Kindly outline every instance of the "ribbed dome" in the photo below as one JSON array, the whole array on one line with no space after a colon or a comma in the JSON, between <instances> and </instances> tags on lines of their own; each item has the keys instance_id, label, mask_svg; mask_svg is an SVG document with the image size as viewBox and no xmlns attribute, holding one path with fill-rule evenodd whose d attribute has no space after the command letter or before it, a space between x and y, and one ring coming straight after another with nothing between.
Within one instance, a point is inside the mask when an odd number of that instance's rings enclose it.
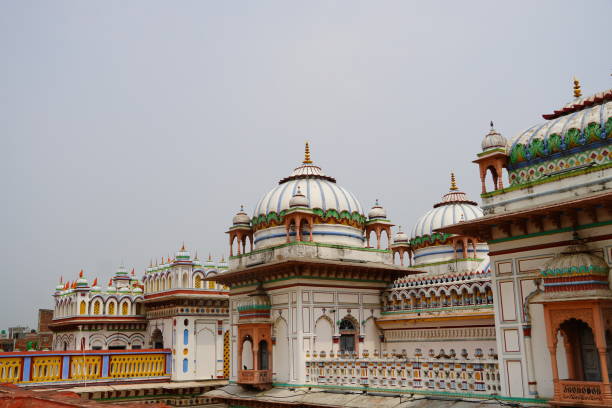
<instances>
[{"instance_id":1,"label":"ribbed dome","mask_svg":"<svg viewBox=\"0 0 612 408\"><path fill-rule=\"evenodd\" d=\"M256 217L273 213L279 214L284 210L288 210L291 206L291 200L297 193L298 186L307 201L303 201L310 209L320 209L324 211L333 209L339 213L345 211L352 213L356 212L363 216L363 211L360 204L353 194L336 184L336 180L324 174L320 167L313 165L310 156L309 146L306 144L305 158L301 166L295 169L291 175L280 180L279 185L264 195L255 208L253 216Z\"/></svg>"},{"instance_id":2,"label":"ribbed dome","mask_svg":"<svg viewBox=\"0 0 612 408\"><path fill-rule=\"evenodd\" d=\"M412 231L411 238L414 238L432 234L436 229L462 221L468 221L483 216L483 212L478 206L476 202L469 200L465 193L459 191L455 183L454 174L451 177L451 187L449 192L443 196L442 201L434 205L434 208L425 213L416 223Z\"/></svg>"},{"instance_id":3,"label":"ribbed dome","mask_svg":"<svg viewBox=\"0 0 612 408\"><path fill-rule=\"evenodd\" d=\"M539 158L545 158L553 154L568 151L573 147L599 142L604 143L606 138L611 134L606 134L606 130L612 123L612 101L603 98L609 94L612 98L612 90L586 98L578 99L554 114L544 116L551 119L545 122L534 125L511 140L509 144L510 163L512 164Z\"/></svg>"},{"instance_id":4,"label":"ribbed dome","mask_svg":"<svg viewBox=\"0 0 612 408\"><path fill-rule=\"evenodd\" d=\"M254 245L255 249L287 243L285 226L283 224L287 212L298 207L306 207L314 217L312 229L309 233L314 242L330 244L362 247L364 243L363 229L366 221L361 204L352 193L337 184L335 179L324 174L320 168L312 164L307 143L304 161L301 166L295 169L291 175L280 180L278 185L263 196L255 207L251 223L254 233ZM295 237L297 232L291 231L289 237Z\"/></svg>"},{"instance_id":5,"label":"ribbed dome","mask_svg":"<svg viewBox=\"0 0 612 408\"><path fill-rule=\"evenodd\" d=\"M346 211L350 213L356 212L363 214L361 205L352 193L329 180L317 177L313 177L306 179L294 179L283 182L263 196L255 207L254 216L267 215L273 212L279 214L281 211L290 209L290 200L296 193L299 185L307 201L307 206L311 208L318 208L324 210L334 209L339 212Z\"/></svg>"},{"instance_id":6,"label":"ribbed dome","mask_svg":"<svg viewBox=\"0 0 612 408\"><path fill-rule=\"evenodd\" d=\"M493 122L491 122L491 128L488 134L484 138L481 144L482 150L485 151L490 149L499 148L507 148L507 139L495 130L493 126Z\"/></svg>"}]
</instances>

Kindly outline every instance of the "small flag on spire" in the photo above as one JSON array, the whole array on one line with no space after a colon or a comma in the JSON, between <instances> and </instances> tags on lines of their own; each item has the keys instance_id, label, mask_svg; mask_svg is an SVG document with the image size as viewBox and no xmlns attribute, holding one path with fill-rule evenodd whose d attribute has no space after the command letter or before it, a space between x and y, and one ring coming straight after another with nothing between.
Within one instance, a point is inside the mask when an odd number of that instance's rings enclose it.
<instances>
[{"instance_id":1,"label":"small flag on spire","mask_svg":"<svg viewBox=\"0 0 612 408\"><path fill-rule=\"evenodd\" d=\"M83 269L81 269L79 273L79 278L83 278Z\"/></svg>"},{"instance_id":2,"label":"small flag on spire","mask_svg":"<svg viewBox=\"0 0 612 408\"><path fill-rule=\"evenodd\" d=\"M97 286L98 282L98 278L96 277L94 280L93 285L94 287Z\"/></svg>"},{"instance_id":3,"label":"small flag on spire","mask_svg":"<svg viewBox=\"0 0 612 408\"><path fill-rule=\"evenodd\" d=\"M131 273L132 276L136 275L135 274L135 272L134 268L132 268Z\"/></svg>"}]
</instances>

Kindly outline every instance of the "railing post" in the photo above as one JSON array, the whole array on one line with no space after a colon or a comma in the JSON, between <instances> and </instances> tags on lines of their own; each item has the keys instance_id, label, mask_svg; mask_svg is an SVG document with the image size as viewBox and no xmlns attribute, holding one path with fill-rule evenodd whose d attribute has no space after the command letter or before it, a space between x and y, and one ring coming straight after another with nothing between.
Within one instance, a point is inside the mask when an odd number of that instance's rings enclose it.
<instances>
[{"instance_id":1,"label":"railing post","mask_svg":"<svg viewBox=\"0 0 612 408\"><path fill-rule=\"evenodd\" d=\"M31 377L31 357L28 356L23 358L22 380L23 382L30 381Z\"/></svg>"},{"instance_id":2,"label":"railing post","mask_svg":"<svg viewBox=\"0 0 612 408\"><path fill-rule=\"evenodd\" d=\"M109 377L109 373L110 357L109 355L103 355L102 358L102 368L101 377L105 378Z\"/></svg>"},{"instance_id":3,"label":"railing post","mask_svg":"<svg viewBox=\"0 0 612 408\"><path fill-rule=\"evenodd\" d=\"M61 379L65 380L69 379L70 373L70 355L66 355L62 357L62 368Z\"/></svg>"}]
</instances>

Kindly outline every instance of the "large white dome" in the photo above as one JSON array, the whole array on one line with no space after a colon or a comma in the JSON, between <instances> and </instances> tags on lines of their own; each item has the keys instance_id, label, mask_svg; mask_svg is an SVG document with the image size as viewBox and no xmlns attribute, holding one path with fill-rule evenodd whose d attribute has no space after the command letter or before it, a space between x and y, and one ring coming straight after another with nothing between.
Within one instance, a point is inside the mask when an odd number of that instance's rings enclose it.
<instances>
[{"instance_id":1,"label":"large white dome","mask_svg":"<svg viewBox=\"0 0 612 408\"><path fill-rule=\"evenodd\" d=\"M307 199L309 208L313 209L317 208L325 211L333 209L339 212L347 211L350 213L356 212L363 215L363 211L360 203L352 193L334 182L314 176L306 178L297 178L283 182L271 190L260 199L253 214L253 217L274 213L279 214L284 210L290 209L290 200L296 194L298 185L302 193Z\"/></svg>"},{"instance_id":2,"label":"large white dome","mask_svg":"<svg viewBox=\"0 0 612 408\"><path fill-rule=\"evenodd\" d=\"M362 207L354 194L337 184L335 179L327 175L310 160L309 151L307 146L306 156L301 166L297 167L289 176L280 180L278 185L263 196L255 207L251 221L254 232L254 242L256 248L277 245L287 242L286 229L283 223L286 212L301 208L315 216L312 235L314 241L323 243L352 246L363 246L364 239L363 230L366 220ZM301 193L298 207L295 197L299 187ZM289 235L294 236L294 230Z\"/></svg>"}]
</instances>

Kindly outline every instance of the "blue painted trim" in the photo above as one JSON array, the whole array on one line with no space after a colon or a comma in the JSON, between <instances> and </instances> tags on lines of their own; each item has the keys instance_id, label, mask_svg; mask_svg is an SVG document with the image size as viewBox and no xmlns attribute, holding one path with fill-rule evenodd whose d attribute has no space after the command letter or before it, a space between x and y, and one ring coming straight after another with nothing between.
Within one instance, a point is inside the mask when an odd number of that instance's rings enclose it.
<instances>
[{"instance_id":1,"label":"blue painted trim","mask_svg":"<svg viewBox=\"0 0 612 408\"><path fill-rule=\"evenodd\" d=\"M23 381L30 381L31 371L31 357L24 357L23 362L22 382Z\"/></svg>"},{"instance_id":2,"label":"blue painted trim","mask_svg":"<svg viewBox=\"0 0 612 408\"><path fill-rule=\"evenodd\" d=\"M17 352L1 353L0 358L25 357L34 357L57 356L63 356L67 357L71 356L75 356L79 357L84 355L87 356L114 355L133 355L140 354L138 355L147 354L171 354L170 351L157 350L145 351L136 351L138 350L131 351L127 350L119 352L109 352L105 353L104 351L109 351L107 350L102 350L102 352L99 351L95 353L88 351L81 352L81 351L71 353L59 352L45 352L40 354L36 353L28 352Z\"/></svg>"},{"instance_id":3,"label":"blue painted trim","mask_svg":"<svg viewBox=\"0 0 612 408\"><path fill-rule=\"evenodd\" d=\"M109 375L110 356L109 355L105 355L102 359L102 374L101 372L102 377L108 377Z\"/></svg>"},{"instance_id":4,"label":"blue painted trim","mask_svg":"<svg viewBox=\"0 0 612 408\"><path fill-rule=\"evenodd\" d=\"M337 232L319 231L313 231L313 235L323 235L338 236L342 236L359 239L363 242L364 238L360 235L344 233ZM272 234L262 237L256 238L253 243L258 243L265 240L275 238L284 237L287 235L284 233L280 233L276 234ZM290 236L296 236L296 232L290 232Z\"/></svg>"},{"instance_id":5,"label":"blue painted trim","mask_svg":"<svg viewBox=\"0 0 612 408\"><path fill-rule=\"evenodd\" d=\"M65 380L69 379L70 373L70 356L63 356L62 361L62 372L61 377L64 381Z\"/></svg>"},{"instance_id":6,"label":"blue painted trim","mask_svg":"<svg viewBox=\"0 0 612 408\"><path fill-rule=\"evenodd\" d=\"M172 371L172 356L171 354L167 354L166 357L166 374L171 375Z\"/></svg>"}]
</instances>

